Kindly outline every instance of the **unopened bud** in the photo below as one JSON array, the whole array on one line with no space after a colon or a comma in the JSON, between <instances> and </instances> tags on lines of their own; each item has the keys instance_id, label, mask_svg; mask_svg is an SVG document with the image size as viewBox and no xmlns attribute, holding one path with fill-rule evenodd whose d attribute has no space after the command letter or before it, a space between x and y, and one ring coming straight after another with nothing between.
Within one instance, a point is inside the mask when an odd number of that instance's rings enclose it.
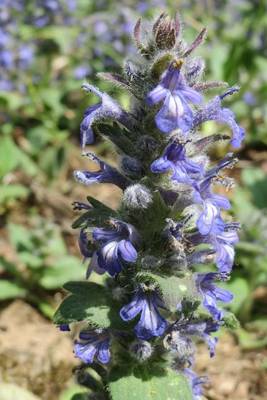
<instances>
[{"instance_id":1,"label":"unopened bud","mask_svg":"<svg viewBox=\"0 0 267 400\"><path fill-rule=\"evenodd\" d=\"M154 25L153 27L153 31L156 43L158 48L162 50L171 49L175 46L176 40L176 38L179 32L180 25L178 19L178 18L174 20L167 15L166 14L162 14L157 20Z\"/></svg>"},{"instance_id":2,"label":"unopened bud","mask_svg":"<svg viewBox=\"0 0 267 400\"><path fill-rule=\"evenodd\" d=\"M130 347L130 351L133 357L137 360L142 363L143 362L150 358L153 352L153 349L151 345L148 341L142 340L136 340L136 341L132 343Z\"/></svg>"},{"instance_id":3,"label":"unopened bud","mask_svg":"<svg viewBox=\"0 0 267 400\"><path fill-rule=\"evenodd\" d=\"M124 191L123 198L123 202L126 207L130 209L144 209L148 208L151 203L152 203L153 199L152 193L150 191L147 187L141 184L135 184L130 186Z\"/></svg>"},{"instance_id":4,"label":"unopened bud","mask_svg":"<svg viewBox=\"0 0 267 400\"><path fill-rule=\"evenodd\" d=\"M136 159L132 157L126 156L124 156L121 161L121 168L124 174L130 177L131 178L138 178L141 176L142 170L142 166L139 160Z\"/></svg>"},{"instance_id":5,"label":"unopened bud","mask_svg":"<svg viewBox=\"0 0 267 400\"><path fill-rule=\"evenodd\" d=\"M194 351L192 340L185 336L181 336L179 332L177 331L172 331L172 332L165 336L164 341L163 339L163 344L166 349L174 352L178 354L179 358L183 359L187 359L191 357L193 355Z\"/></svg>"}]
</instances>

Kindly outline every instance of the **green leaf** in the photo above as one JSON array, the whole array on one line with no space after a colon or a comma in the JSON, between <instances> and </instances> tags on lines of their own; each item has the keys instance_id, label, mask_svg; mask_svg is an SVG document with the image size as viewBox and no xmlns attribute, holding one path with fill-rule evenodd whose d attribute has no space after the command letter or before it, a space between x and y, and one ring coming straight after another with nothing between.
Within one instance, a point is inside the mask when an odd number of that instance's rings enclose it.
<instances>
[{"instance_id":1,"label":"green leaf","mask_svg":"<svg viewBox=\"0 0 267 400\"><path fill-rule=\"evenodd\" d=\"M13 184L15 185L0 185L0 203L5 204L13 200L17 199L22 200L26 198L28 196L29 192L29 188L26 187L22 185Z\"/></svg>"},{"instance_id":2,"label":"green leaf","mask_svg":"<svg viewBox=\"0 0 267 400\"><path fill-rule=\"evenodd\" d=\"M1 279L0 282L0 300L5 300L20 297L25 297L26 293L26 290L15 283L11 282L10 281Z\"/></svg>"},{"instance_id":3,"label":"green leaf","mask_svg":"<svg viewBox=\"0 0 267 400\"><path fill-rule=\"evenodd\" d=\"M38 269L42 267L43 266L43 262L42 258L38 255L31 253L27 250L25 251L20 251L18 255L20 260L28 267L31 269Z\"/></svg>"},{"instance_id":4,"label":"green leaf","mask_svg":"<svg viewBox=\"0 0 267 400\"><path fill-rule=\"evenodd\" d=\"M245 279L241 277L237 277L223 286L233 293L234 297L233 301L231 302L229 306L232 312L237 314L242 308L247 299L250 297L250 287L246 279Z\"/></svg>"},{"instance_id":5,"label":"green leaf","mask_svg":"<svg viewBox=\"0 0 267 400\"><path fill-rule=\"evenodd\" d=\"M85 267L80 259L76 257L72 256L64 256L54 261L54 266L48 266L44 269L42 278L40 280L40 284L45 288L51 290L62 286L66 281L71 280L79 280L83 278L85 273Z\"/></svg>"},{"instance_id":6,"label":"green leaf","mask_svg":"<svg viewBox=\"0 0 267 400\"><path fill-rule=\"evenodd\" d=\"M87 400L89 399L88 394L89 393L76 393L78 394L74 394L72 398L71 396L71 400Z\"/></svg>"},{"instance_id":7,"label":"green leaf","mask_svg":"<svg viewBox=\"0 0 267 400\"><path fill-rule=\"evenodd\" d=\"M22 225L14 224L10 223L8 226L8 231L10 240L12 245L19 251L26 250L30 251L34 249L34 245L32 241L31 232L23 226Z\"/></svg>"},{"instance_id":8,"label":"green leaf","mask_svg":"<svg viewBox=\"0 0 267 400\"><path fill-rule=\"evenodd\" d=\"M63 286L64 288L71 293L61 304L55 313L54 320L56 324L69 323L79 321L87 321L92 324L106 328L118 323L120 323L119 312L111 298L110 293L107 289L100 285L92 282L69 282Z\"/></svg>"},{"instance_id":9,"label":"green leaf","mask_svg":"<svg viewBox=\"0 0 267 400\"><path fill-rule=\"evenodd\" d=\"M0 158L1 162L0 165L0 178L4 176L11 171L15 169L18 164L18 158L17 156L18 150L12 139L7 136L5 136L0 139Z\"/></svg>"},{"instance_id":10,"label":"green leaf","mask_svg":"<svg viewBox=\"0 0 267 400\"><path fill-rule=\"evenodd\" d=\"M3 400L12 400L16 399L23 400L41 400L40 397L35 396L35 395L27 390L20 387L14 384L1 383L0 386L0 399Z\"/></svg>"},{"instance_id":11,"label":"green leaf","mask_svg":"<svg viewBox=\"0 0 267 400\"><path fill-rule=\"evenodd\" d=\"M18 272L17 268L15 263L12 263L5 259L4 257L0 256L0 268L1 268L5 271L6 271L11 274L15 275L19 274L20 276L20 272Z\"/></svg>"},{"instance_id":12,"label":"green leaf","mask_svg":"<svg viewBox=\"0 0 267 400\"><path fill-rule=\"evenodd\" d=\"M126 376L124 370L118 370L111 373L109 387L112 399L113 400L141 400L194 400L186 378L180 374L170 370L166 371L162 369L156 376L148 373L146 374L144 370L139 369L135 369L133 374Z\"/></svg>"},{"instance_id":13,"label":"green leaf","mask_svg":"<svg viewBox=\"0 0 267 400\"><path fill-rule=\"evenodd\" d=\"M73 230L74 229L79 228L85 228L89 226L97 226L102 225L111 217L117 217L117 212L108 207L104 204L97 200L89 196L88 195L87 199L89 203L93 206L93 208L84 213L79 217L76 219L72 225Z\"/></svg>"},{"instance_id":14,"label":"green leaf","mask_svg":"<svg viewBox=\"0 0 267 400\"><path fill-rule=\"evenodd\" d=\"M196 290L192 279L191 275L183 277L184 278L179 278L175 276L162 276L154 274L151 274L151 278L152 276L158 284L160 288L163 300L169 310L173 312L177 311L177 306L183 298L191 299L194 295Z\"/></svg>"},{"instance_id":15,"label":"green leaf","mask_svg":"<svg viewBox=\"0 0 267 400\"><path fill-rule=\"evenodd\" d=\"M142 229L142 233L145 242L155 245L156 238L158 234L162 232L163 228L166 223L166 219L169 214L169 210L162 198L159 191L155 191L153 195L153 201L151 205L143 212L141 220L142 227L141 225L140 229ZM140 217L138 222L137 220L136 223L140 222Z\"/></svg>"},{"instance_id":16,"label":"green leaf","mask_svg":"<svg viewBox=\"0 0 267 400\"><path fill-rule=\"evenodd\" d=\"M63 391L60 395L59 400L74 400L75 398L81 400L83 400L84 396L88 393L88 390L79 385L74 385L69 388ZM87 397L84 398L87 400Z\"/></svg>"}]
</instances>

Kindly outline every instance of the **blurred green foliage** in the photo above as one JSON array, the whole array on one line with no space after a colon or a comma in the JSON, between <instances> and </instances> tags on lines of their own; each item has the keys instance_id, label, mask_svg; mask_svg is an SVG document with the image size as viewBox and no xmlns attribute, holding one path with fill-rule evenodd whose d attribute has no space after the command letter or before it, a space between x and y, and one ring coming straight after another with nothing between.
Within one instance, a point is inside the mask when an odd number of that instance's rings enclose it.
<instances>
[{"instance_id":1,"label":"blurred green foliage","mask_svg":"<svg viewBox=\"0 0 267 400\"><path fill-rule=\"evenodd\" d=\"M3 232L3 248L7 240L16 258L13 262L5 252L0 259L0 301L21 296L36 305L47 316L51 316L51 296L66 280L81 279L85 270L80 259L70 255L63 236L63 224L54 213L49 224L43 212L44 205L37 202L33 186L39 186L46 190L50 187L65 196L69 175L69 163L72 149L78 146L78 133L83 111L93 100L85 97L79 87L85 78L97 84L96 72L112 70L117 71L124 58L132 50L132 42L128 38L139 11L151 16L164 7L165 1L148 1L126 0L117 5L113 0L93 1L77 0L76 7L67 23L56 15L47 25L40 27L28 21L33 9L33 2L27 2L28 7L15 15L17 27L15 39L22 44L32 44L35 50L33 61L27 70L18 69L10 76L15 84L11 91L0 91L0 118L1 126L0 149L0 226ZM256 296L258 288L267 288L267 178L260 161L256 167L251 167L250 148L262 152L267 147L267 61L266 56L267 18L266 1L254 0L227 1L213 0L193 1L167 1L169 11L179 10L186 24L191 27L188 39L192 39L204 25L209 29L208 43L199 51L207 63L206 79L229 81L229 85L238 85L242 88L233 101L233 110L237 113L239 123L247 129L246 144L240 156L249 166L244 168L233 196L233 216L242 223L241 240L237 247L237 257L234 277L229 285L236 296L231 308L244 323L253 320L262 320L264 313L264 300ZM117 91L112 94L124 102L128 101ZM32 214L35 214L35 221L32 225ZM18 214L23 216L18 224Z\"/></svg>"}]
</instances>

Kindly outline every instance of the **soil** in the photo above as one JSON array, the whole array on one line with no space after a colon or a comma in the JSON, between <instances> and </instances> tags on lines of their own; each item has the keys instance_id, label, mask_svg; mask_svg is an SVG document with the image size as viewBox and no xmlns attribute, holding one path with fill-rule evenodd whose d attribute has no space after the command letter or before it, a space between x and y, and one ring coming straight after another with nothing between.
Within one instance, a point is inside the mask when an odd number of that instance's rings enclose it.
<instances>
[{"instance_id":1,"label":"soil","mask_svg":"<svg viewBox=\"0 0 267 400\"><path fill-rule=\"evenodd\" d=\"M209 381L205 388L205 395L207 400L262 400L267 399L267 371L266 366L267 350L249 351L245 352L241 350L233 336L229 334L225 334L219 341L217 347L216 356L211 360L206 347L201 345L197 357L197 372L202 375L208 375Z\"/></svg>"},{"instance_id":2,"label":"soil","mask_svg":"<svg viewBox=\"0 0 267 400\"><path fill-rule=\"evenodd\" d=\"M71 341L54 326L43 318L36 310L26 303L20 300L16 300L4 309L0 316L0 383L12 383L29 390L44 400L57 400L59 393L71 383L72 379L72 369L77 364L77 360L73 357Z\"/></svg>"},{"instance_id":3,"label":"soil","mask_svg":"<svg viewBox=\"0 0 267 400\"><path fill-rule=\"evenodd\" d=\"M58 400L61 391L73 384L73 368L79 364L73 355L71 342L67 335L58 331L54 325L46 320L31 306L20 300L16 300L8 305L2 312L0 316L0 382L11 383L27 389L38 396L43 400ZM197 370L200 375L209 375L209 383L205 388L205 395L207 400L262 400L267 398L267 371L264 367L267 357L267 350L261 351L242 352L232 335L226 334L219 340L215 359L210 359L206 346L200 345L197 358Z\"/></svg>"}]
</instances>

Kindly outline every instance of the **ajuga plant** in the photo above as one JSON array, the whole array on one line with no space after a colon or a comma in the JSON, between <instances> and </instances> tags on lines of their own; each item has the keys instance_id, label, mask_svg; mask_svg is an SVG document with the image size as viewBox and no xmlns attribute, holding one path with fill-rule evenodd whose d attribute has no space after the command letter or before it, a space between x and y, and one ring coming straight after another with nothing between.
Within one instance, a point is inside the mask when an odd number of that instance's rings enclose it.
<instances>
[{"instance_id":1,"label":"ajuga plant","mask_svg":"<svg viewBox=\"0 0 267 400\"><path fill-rule=\"evenodd\" d=\"M216 193L217 184L229 188L234 182L223 173L225 169L233 167L236 161L232 152L228 152L223 159L216 163L211 161L208 154L211 147L222 141L230 148L239 148L244 137L244 130L236 123L234 114L225 105L228 97L238 91L221 82L201 80L205 65L202 59L193 55L197 47L204 41L206 29L202 30L190 45L183 40L180 19L161 14L155 22L142 24L140 18L134 27L134 41L138 51L125 62L121 74L100 73L99 77L127 91L131 99L131 107L127 112L110 96L90 84L84 84L82 89L99 97L99 103L86 109L81 126L81 143L84 155L98 165L98 171L83 170L73 172L76 180L82 184L109 183L118 186L122 191L121 203L116 211L89 196L87 202L74 202L74 209L82 213L73 225L80 230L79 243L81 253L88 263L85 282L68 282L64 287L69 293L56 312L54 321L63 330L70 330L74 339L74 354L84 362L78 374L80 380L89 388L93 399L169 399L178 400L201 399L203 378L194 373L195 343L202 340L207 344L211 357L215 355L216 333L222 326L233 324L234 318L221 307L232 300L232 294L220 285L229 278L234 260L234 246L238 239L239 224L224 214L230 207L229 199ZM85 151L85 146L93 143L96 134L114 143L119 156L119 166L115 168L97 157L94 153ZM201 127L207 121L214 121L220 125L225 124L226 134L216 133L206 136L201 135ZM205 102L204 93L212 89L220 93ZM103 275L96 284L95 274Z\"/></svg>"}]
</instances>

